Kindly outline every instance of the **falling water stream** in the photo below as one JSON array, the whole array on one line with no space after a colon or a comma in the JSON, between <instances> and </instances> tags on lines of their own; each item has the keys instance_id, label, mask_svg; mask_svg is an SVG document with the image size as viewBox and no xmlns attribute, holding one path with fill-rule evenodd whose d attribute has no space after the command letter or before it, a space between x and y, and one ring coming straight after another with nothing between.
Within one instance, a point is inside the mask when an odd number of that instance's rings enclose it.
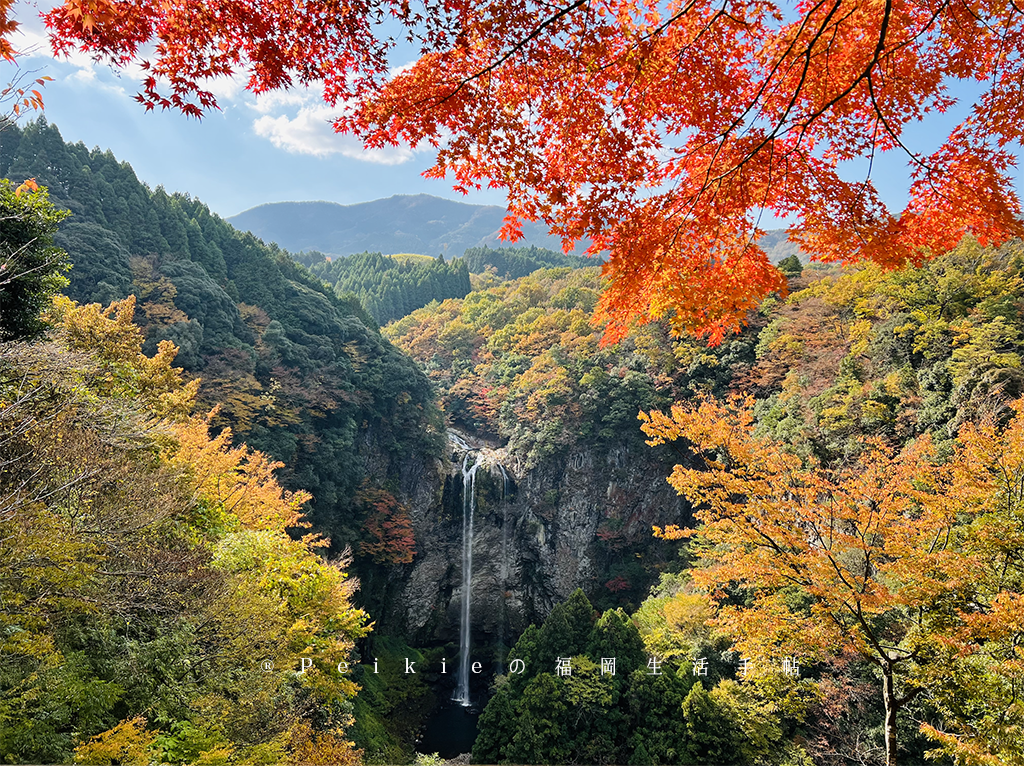
<instances>
[{"instance_id":1,"label":"falling water stream","mask_svg":"<svg viewBox=\"0 0 1024 766\"><path fill-rule=\"evenodd\" d=\"M508 605L507 601L508 561L508 536L509 532L508 513L508 501L510 481L508 473L502 463L497 463L502 475L502 493L501 497L502 505L501 558L501 564L499 572L500 584L500 591L502 595L500 613L500 625L498 634L499 640L503 646L506 638ZM504 666L502 662L498 669L498 674L504 674Z\"/></svg>"},{"instance_id":2,"label":"falling water stream","mask_svg":"<svg viewBox=\"0 0 1024 766\"><path fill-rule=\"evenodd\" d=\"M475 492L476 473L482 462L482 455L477 453L471 467L469 461L472 453L467 452L464 458L462 467L463 483L463 525L462 588L460 638L460 659L457 677L456 691L453 700L465 707L470 706L469 677L470 655L470 608L471 598L473 517L476 503Z\"/></svg>"}]
</instances>

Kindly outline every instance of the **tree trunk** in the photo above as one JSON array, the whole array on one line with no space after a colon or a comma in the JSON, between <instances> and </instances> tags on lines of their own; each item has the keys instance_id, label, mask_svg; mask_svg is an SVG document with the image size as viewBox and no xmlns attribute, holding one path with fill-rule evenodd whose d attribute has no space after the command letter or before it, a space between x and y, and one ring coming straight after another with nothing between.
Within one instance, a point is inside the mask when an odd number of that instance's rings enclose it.
<instances>
[{"instance_id":1,"label":"tree trunk","mask_svg":"<svg viewBox=\"0 0 1024 766\"><path fill-rule=\"evenodd\" d=\"M897 742L896 719L899 706L894 685L892 666L886 662L882 667L883 679L883 695L885 711L884 733L885 737L886 766L897 766Z\"/></svg>"}]
</instances>

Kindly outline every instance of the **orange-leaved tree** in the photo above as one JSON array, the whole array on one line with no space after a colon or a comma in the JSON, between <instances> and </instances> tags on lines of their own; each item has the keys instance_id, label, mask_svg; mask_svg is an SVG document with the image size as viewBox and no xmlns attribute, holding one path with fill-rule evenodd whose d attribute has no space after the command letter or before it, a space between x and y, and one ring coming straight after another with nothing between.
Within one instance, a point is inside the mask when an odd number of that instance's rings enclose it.
<instances>
[{"instance_id":1,"label":"orange-leaved tree","mask_svg":"<svg viewBox=\"0 0 1024 766\"><path fill-rule=\"evenodd\" d=\"M1024 763L1024 399L1012 403L1013 417L1003 429L990 422L964 425L959 434L960 448L951 464L952 483L946 497L960 519L971 524L959 547L973 570L963 585L971 599L944 636L937 659L919 673L919 682L927 684L933 701L950 725L943 729L927 725L924 732L961 763L994 766Z\"/></svg>"},{"instance_id":2,"label":"orange-leaved tree","mask_svg":"<svg viewBox=\"0 0 1024 766\"><path fill-rule=\"evenodd\" d=\"M508 191L507 235L516 235L520 219L543 219L568 244L589 237L593 252L607 250L609 284L594 319L608 322L607 341L618 340L632 320L668 317L677 329L692 329L718 340L769 292L784 289L785 281L756 243L758 210L797 218L790 234L804 249L826 260L868 259L895 267L953 247L966 232L989 244L1023 232L1010 176L1024 125L1018 118L1024 63L1024 12L1009 0L802 0L793 4L766 0L559 0L164 0L68 0L46 14L55 52L83 50L121 66L140 59L146 74L138 99L147 107L175 108L195 117L217 104L208 83L213 78L241 73L255 93L297 86L322 87L324 101L337 108L336 130L357 134L372 148L401 143L428 144L438 152L429 177L452 177L459 191L486 185ZM843 175L844 163L890 151L906 157L911 178L904 209L890 210L868 176ZM948 112L958 101L950 86L967 80L977 85L960 121L934 150L908 146L907 128L930 113Z\"/></svg>"},{"instance_id":3,"label":"orange-leaved tree","mask_svg":"<svg viewBox=\"0 0 1024 766\"><path fill-rule=\"evenodd\" d=\"M360 543L359 552L363 555L371 556L376 563L405 564L411 563L416 552L414 532L408 509L399 502L389 491L364 483L356 498L366 510L366 517L361 528L367 538Z\"/></svg>"},{"instance_id":4,"label":"orange-leaved tree","mask_svg":"<svg viewBox=\"0 0 1024 766\"><path fill-rule=\"evenodd\" d=\"M951 753L994 753L991 760L1020 750L1019 723L1009 737L1006 729L1020 714L1021 655L1018 647L1024 633L1018 612L1024 584L1022 569L1021 496L1013 482L1024 477L1024 403L1016 404L1017 419L1003 432L991 425L983 434L970 436L954 459L941 462L926 437L897 453L870 439L856 463L833 468L806 464L781 445L754 433L751 401L738 398L726 403L711 400L640 415L651 445L684 438L705 464L700 468L676 466L668 481L696 506L697 530L655 529L657 535L672 538L696 536L700 562L693 572L694 582L721 601L716 622L737 640L737 648L761 667L786 655L821 663L849 650L873 663L881 677L887 764L894 766L897 756L897 713L922 692L933 699L945 717L943 725L926 731ZM1017 444L1011 473L1000 473L1003 442ZM986 679L971 685L958 683L971 667ZM987 736L997 731L1004 734L998 742Z\"/></svg>"}]
</instances>

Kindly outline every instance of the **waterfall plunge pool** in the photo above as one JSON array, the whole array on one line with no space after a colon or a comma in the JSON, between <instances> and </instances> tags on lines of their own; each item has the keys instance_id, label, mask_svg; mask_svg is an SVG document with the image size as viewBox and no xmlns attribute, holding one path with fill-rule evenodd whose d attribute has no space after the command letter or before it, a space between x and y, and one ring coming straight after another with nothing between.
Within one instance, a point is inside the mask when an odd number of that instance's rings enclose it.
<instances>
[{"instance_id":1,"label":"waterfall plunge pool","mask_svg":"<svg viewBox=\"0 0 1024 766\"><path fill-rule=\"evenodd\" d=\"M471 752L477 733L477 721L480 713L476 708L464 706L455 701L450 701L443 704L426 723L423 735L416 748L417 752L427 754L438 753L442 758L451 759L461 754Z\"/></svg>"}]
</instances>

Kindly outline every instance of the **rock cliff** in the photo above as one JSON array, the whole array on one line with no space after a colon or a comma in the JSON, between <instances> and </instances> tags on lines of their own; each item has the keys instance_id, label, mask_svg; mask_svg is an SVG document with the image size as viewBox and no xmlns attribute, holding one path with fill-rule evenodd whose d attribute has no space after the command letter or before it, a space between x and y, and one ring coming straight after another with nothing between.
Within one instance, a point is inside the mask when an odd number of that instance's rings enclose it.
<instances>
[{"instance_id":1,"label":"rock cliff","mask_svg":"<svg viewBox=\"0 0 1024 766\"><path fill-rule=\"evenodd\" d=\"M463 460L470 450L481 457L475 483L471 616L474 652L483 658L508 646L530 622L537 622L579 586L599 604L636 603L645 593L658 566L675 555L673 548L652 538L652 524L687 523L690 510L665 481L674 460L663 452L642 446L580 447L529 470L503 447L455 430L449 432L449 459L432 474L420 466L403 480L403 493L410 502L418 552L413 563L391 572L380 619L381 630L402 632L415 646L458 641L462 590L464 481Z\"/></svg>"}]
</instances>

